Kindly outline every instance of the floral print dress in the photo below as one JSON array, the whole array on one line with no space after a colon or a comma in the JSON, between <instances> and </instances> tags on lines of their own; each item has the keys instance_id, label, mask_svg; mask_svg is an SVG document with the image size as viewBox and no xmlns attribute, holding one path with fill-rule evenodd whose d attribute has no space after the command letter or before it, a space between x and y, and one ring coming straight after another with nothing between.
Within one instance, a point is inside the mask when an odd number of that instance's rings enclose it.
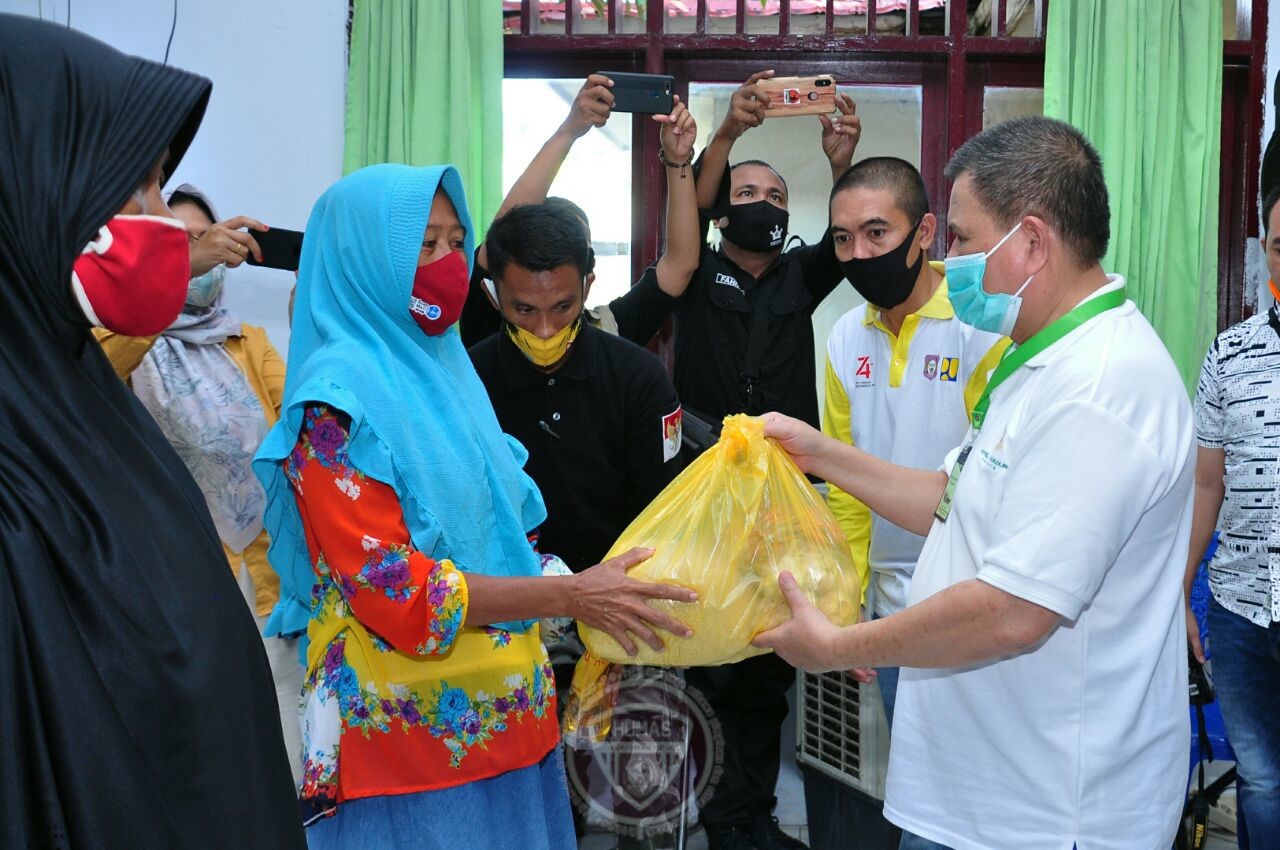
<instances>
[{"instance_id":1,"label":"floral print dress","mask_svg":"<svg viewBox=\"0 0 1280 850\"><path fill-rule=\"evenodd\" d=\"M348 454L348 418L339 411L318 405L308 407L296 446L284 465L296 497L314 570L307 675L302 695L304 768L301 792L307 821L333 812L342 801L371 796L402 794L461 785L534 764L558 744L554 678L536 627L525 633L464 626L469 596L464 574L447 560L436 561L414 548L394 489L354 468Z\"/></svg>"}]
</instances>

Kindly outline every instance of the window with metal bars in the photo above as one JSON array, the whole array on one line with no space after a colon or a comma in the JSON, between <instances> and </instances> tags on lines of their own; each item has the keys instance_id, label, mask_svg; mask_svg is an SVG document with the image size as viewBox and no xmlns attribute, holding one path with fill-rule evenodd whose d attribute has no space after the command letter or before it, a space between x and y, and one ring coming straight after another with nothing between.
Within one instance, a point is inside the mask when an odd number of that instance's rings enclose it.
<instances>
[{"instance_id":1,"label":"window with metal bars","mask_svg":"<svg viewBox=\"0 0 1280 850\"><path fill-rule=\"evenodd\" d=\"M944 232L949 188L941 173L946 160L965 140L995 120L1041 108L1047 0L656 0L489 0L503 3L507 77L578 79L600 69L674 74L682 98L703 86L738 83L766 65L788 74L834 73L842 87L913 86L921 92L918 161ZM1265 62L1267 0L1224 0L1224 81L1219 283L1219 323L1223 328L1248 314L1244 296L1245 239L1258 231L1258 175ZM656 126L637 120L631 127L631 271L633 279L659 255L664 198ZM934 250L945 252L942 234Z\"/></svg>"}]
</instances>

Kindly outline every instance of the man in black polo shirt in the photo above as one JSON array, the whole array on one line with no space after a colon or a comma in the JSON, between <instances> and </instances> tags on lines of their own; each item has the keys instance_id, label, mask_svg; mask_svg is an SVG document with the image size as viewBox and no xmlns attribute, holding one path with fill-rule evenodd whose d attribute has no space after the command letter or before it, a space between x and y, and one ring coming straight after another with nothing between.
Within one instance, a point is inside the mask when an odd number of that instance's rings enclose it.
<instances>
[{"instance_id":1,"label":"man in black polo shirt","mask_svg":"<svg viewBox=\"0 0 1280 850\"><path fill-rule=\"evenodd\" d=\"M494 223L486 240L489 267L505 329L470 349L473 362L487 389L502 429L523 443L531 454L526 469L543 493L549 515L540 532L540 550L560 557L577 572L598 562L628 525L680 470L680 407L672 384L657 356L637 345L601 331L582 320L589 254L584 228L573 214L551 205L519 205Z\"/></svg>"},{"instance_id":2,"label":"man in black polo shirt","mask_svg":"<svg viewBox=\"0 0 1280 850\"><path fill-rule=\"evenodd\" d=\"M699 206L721 231L720 248L703 247L698 268L675 308L674 383L687 413L718 426L724 415L782 410L817 427L818 419L812 314L844 278L829 229L818 243L784 252L788 224L786 183L771 166L755 159L728 166L732 145L744 132L763 123L768 95L755 84L774 74L770 71L754 74L732 97L729 112L701 157L697 186ZM796 678L793 668L771 653L728 666L690 669L685 679L707 697L721 725L725 743L724 773L700 815L707 829L710 850L768 850L805 846L782 832L772 814L780 759L780 731L788 710L786 694ZM846 95L837 95L838 116L821 116L821 144L836 179L849 167L861 132L853 101Z\"/></svg>"}]
</instances>

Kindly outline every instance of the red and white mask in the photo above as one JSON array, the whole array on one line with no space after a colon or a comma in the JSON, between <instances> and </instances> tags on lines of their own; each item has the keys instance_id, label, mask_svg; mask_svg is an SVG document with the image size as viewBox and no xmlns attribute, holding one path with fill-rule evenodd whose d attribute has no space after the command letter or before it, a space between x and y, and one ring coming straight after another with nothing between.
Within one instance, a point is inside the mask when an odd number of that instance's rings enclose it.
<instances>
[{"instance_id":1,"label":"red and white mask","mask_svg":"<svg viewBox=\"0 0 1280 850\"><path fill-rule=\"evenodd\" d=\"M428 336L439 336L460 319L466 300L469 284L468 266L464 254L458 251L451 251L443 258L417 269L415 276L409 308L410 314Z\"/></svg>"},{"instance_id":2,"label":"red and white mask","mask_svg":"<svg viewBox=\"0 0 1280 850\"><path fill-rule=\"evenodd\" d=\"M129 336L146 336L158 334L170 325L182 309L187 294L190 265L189 243L185 226L178 219L144 215L117 215L101 228L96 239L87 245L73 265L72 288L85 315L93 325Z\"/></svg>"}]
</instances>

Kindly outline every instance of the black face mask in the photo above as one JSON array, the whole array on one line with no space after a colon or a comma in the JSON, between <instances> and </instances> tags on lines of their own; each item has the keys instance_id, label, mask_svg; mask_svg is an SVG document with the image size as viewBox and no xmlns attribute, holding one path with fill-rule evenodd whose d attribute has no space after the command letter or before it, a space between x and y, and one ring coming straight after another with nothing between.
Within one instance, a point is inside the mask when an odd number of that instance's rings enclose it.
<instances>
[{"instance_id":1,"label":"black face mask","mask_svg":"<svg viewBox=\"0 0 1280 850\"><path fill-rule=\"evenodd\" d=\"M766 200L730 206L726 213L729 223L720 230L724 237L738 247L751 252L770 253L783 247L789 221L789 213Z\"/></svg>"},{"instance_id":2,"label":"black face mask","mask_svg":"<svg viewBox=\"0 0 1280 850\"><path fill-rule=\"evenodd\" d=\"M917 234L920 223L918 222L901 244L887 253L875 257L850 259L840 261L841 268L852 285L870 304L883 309L891 309L905 302L912 292L924 261L925 251L921 250L915 262L909 268L906 264L906 259Z\"/></svg>"}]
</instances>

